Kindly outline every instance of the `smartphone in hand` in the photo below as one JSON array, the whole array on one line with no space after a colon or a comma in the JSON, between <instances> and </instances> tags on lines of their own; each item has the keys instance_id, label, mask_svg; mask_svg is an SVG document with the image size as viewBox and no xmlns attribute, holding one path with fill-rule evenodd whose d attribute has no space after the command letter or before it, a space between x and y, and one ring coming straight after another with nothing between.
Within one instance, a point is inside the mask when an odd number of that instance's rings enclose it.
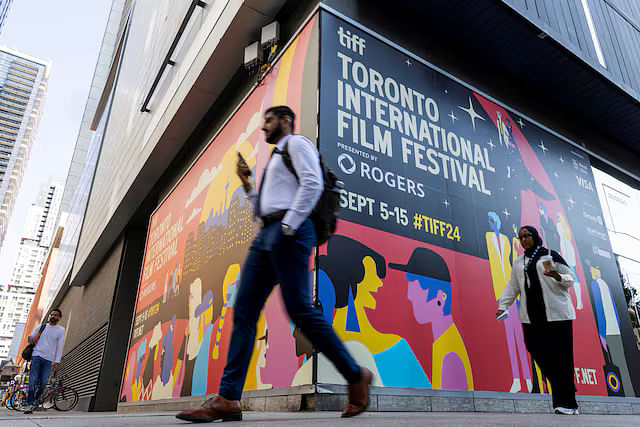
<instances>
[{"instance_id":1,"label":"smartphone in hand","mask_svg":"<svg viewBox=\"0 0 640 427\"><path fill-rule=\"evenodd\" d=\"M237 153L239 161L238 167L240 168L242 166L245 170L243 173L243 175L248 177L251 176L251 172L247 165L245 160L241 153L238 151Z\"/></svg>"}]
</instances>

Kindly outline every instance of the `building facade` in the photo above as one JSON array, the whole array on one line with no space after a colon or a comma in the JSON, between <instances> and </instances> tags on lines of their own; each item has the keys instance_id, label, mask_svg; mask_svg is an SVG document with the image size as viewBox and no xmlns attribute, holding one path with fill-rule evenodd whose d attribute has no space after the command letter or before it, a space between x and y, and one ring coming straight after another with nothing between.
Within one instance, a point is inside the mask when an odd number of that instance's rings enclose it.
<instances>
[{"instance_id":1,"label":"building facade","mask_svg":"<svg viewBox=\"0 0 640 427\"><path fill-rule=\"evenodd\" d=\"M577 277L570 291L575 310L576 385L581 396L632 397L640 395L640 361L611 244L604 225L589 221L602 215L592 166L638 189L640 75L637 67L640 11L631 1L596 0L536 3L520 1L395 2L393 9L384 1L166 1L153 4L138 2L130 10L121 38L122 48L112 65L113 83L102 92L105 107L95 117L101 144L69 280L51 300L65 312L68 333L61 369L85 388L82 397L85 410L126 409L143 405L184 405L217 391L232 328L233 300L250 240L257 230L233 169L239 150L248 161L258 182L270 154L260 132L262 113L271 105L288 104L297 112L296 129L316 143L326 162L346 184L337 234L315 254L312 273L317 304L359 362L376 372L374 410L392 409L407 388L420 408L435 408L431 397L458 396L460 408L489 391L544 403L548 401L549 386L525 348L516 312L507 323L495 322L496 302L510 276L514 259L523 252L515 238L519 225L538 226L548 246L561 252ZM264 409L266 397L287 395L292 408L337 409L335 395L344 395L344 381L289 320L276 287L256 325L258 332L245 388L248 408ZM263 44L263 58L243 65L244 48L260 38L262 26L279 21L279 40ZM438 308L425 292L444 296Z\"/></svg>"},{"instance_id":2,"label":"building facade","mask_svg":"<svg viewBox=\"0 0 640 427\"><path fill-rule=\"evenodd\" d=\"M0 34L1 32L3 27L11 6L13 0L0 0Z\"/></svg>"},{"instance_id":3,"label":"building facade","mask_svg":"<svg viewBox=\"0 0 640 427\"><path fill-rule=\"evenodd\" d=\"M41 115L43 111L47 88L48 76L51 65L48 62L5 47L0 47L0 247L1 247L21 184L32 147L35 141Z\"/></svg>"},{"instance_id":4,"label":"building facade","mask_svg":"<svg viewBox=\"0 0 640 427\"><path fill-rule=\"evenodd\" d=\"M35 294L41 281L44 266L53 238L53 232L56 226L64 188L64 182L60 179L52 179L40 186L36 200L29 208L10 282L0 294L5 303L1 309L0 322L0 348L7 348L7 352L0 353L0 358L6 358L15 332L15 327L17 322L25 323ZM22 330L18 338L18 343L22 336Z\"/></svg>"}]
</instances>

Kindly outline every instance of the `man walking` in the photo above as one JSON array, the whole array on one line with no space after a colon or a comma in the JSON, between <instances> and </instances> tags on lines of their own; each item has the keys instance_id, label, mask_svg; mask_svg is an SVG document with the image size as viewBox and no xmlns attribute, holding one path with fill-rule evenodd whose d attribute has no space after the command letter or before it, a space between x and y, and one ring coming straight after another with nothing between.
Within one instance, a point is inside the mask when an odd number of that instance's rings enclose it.
<instances>
[{"instance_id":1,"label":"man walking","mask_svg":"<svg viewBox=\"0 0 640 427\"><path fill-rule=\"evenodd\" d=\"M242 419L240 400L256 336L256 323L267 298L276 284L280 284L282 296L289 316L311 342L330 359L349 384L349 402L342 413L342 417L350 417L365 411L369 401L369 385L372 379L371 371L358 366L323 315L312 307L312 291L308 273L310 254L316 243L314 225L309 217L323 190L323 179L317 150L312 142L300 135L293 135L295 115L288 106L274 106L265 111L263 129L266 142L275 146L264 173L258 194L251 186L249 169L243 158L239 156L237 173L256 214L262 221L262 228L250 248L243 270L234 308L234 322L228 358L217 396L206 401L199 409L179 412L176 418L194 422L205 422L217 420L229 421ZM288 169L283 158L288 153L296 175Z\"/></svg>"},{"instance_id":2,"label":"man walking","mask_svg":"<svg viewBox=\"0 0 640 427\"><path fill-rule=\"evenodd\" d=\"M49 377L51 371L56 372L60 362L64 342L65 328L57 324L63 315L60 309L53 309L50 314L48 324L39 326L28 338L29 344L35 344L32 355L30 366L27 400L27 407L24 413L29 414L33 412L35 400L40 396Z\"/></svg>"}]
</instances>

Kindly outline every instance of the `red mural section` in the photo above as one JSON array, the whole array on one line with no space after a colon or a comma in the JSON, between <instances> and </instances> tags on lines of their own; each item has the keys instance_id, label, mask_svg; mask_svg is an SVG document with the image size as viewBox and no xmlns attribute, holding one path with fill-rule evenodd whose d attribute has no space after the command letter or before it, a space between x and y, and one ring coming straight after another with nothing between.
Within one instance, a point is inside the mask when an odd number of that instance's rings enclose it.
<instances>
[{"instance_id":1,"label":"red mural section","mask_svg":"<svg viewBox=\"0 0 640 427\"><path fill-rule=\"evenodd\" d=\"M404 271L389 268L389 264L405 264L417 248L426 248L438 254L446 263L451 277L452 319L458 331L470 363L471 379L463 389L483 391L503 391L512 385L513 379L510 357L503 324L495 320L497 305L491 280L490 266L487 260L428 244L341 220L335 239L345 238L352 239L378 253L387 265L386 274L378 288L369 294L376 300L375 308L365 308L366 319L379 335L371 340L380 340L379 336L396 336L405 339L428 379L448 374L434 358L434 322L422 324L416 320L410 296L409 284ZM575 367L596 368L603 364L598 342L593 339L597 334L591 312L579 312L579 318L574 322L575 352ZM547 385L540 381L541 376L525 349L524 357L527 365L519 364L519 378L526 378L525 371L534 372L532 383L542 393L549 392ZM607 395L603 380L597 384L577 384L579 395ZM340 268L357 268L353 263L362 263L364 258L352 257L342 253ZM397 366L388 366L384 363L376 363L375 368L385 378L384 370L388 369L399 375ZM330 250L322 249L320 268L324 267L321 260ZM396 360L397 364L412 362L410 356L404 360ZM363 324L363 316L358 316L359 327ZM528 391L523 380L523 391Z\"/></svg>"}]
</instances>

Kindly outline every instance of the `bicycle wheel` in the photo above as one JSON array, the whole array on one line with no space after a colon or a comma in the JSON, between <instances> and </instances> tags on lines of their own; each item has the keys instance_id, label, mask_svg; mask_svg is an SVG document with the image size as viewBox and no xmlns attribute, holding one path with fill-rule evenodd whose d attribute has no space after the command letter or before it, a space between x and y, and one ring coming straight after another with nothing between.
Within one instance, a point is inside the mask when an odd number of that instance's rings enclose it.
<instances>
[{"instance_id":1,"label":"bicycle wheel","mask_svg":"<svg viewBox=\"0 0 640 427\"><path fill-rule=\"evenodd\" d=\"M68 411L74 408L77 404L79 399L78 394L74 389L67 387L60 387L55 393L53 399L53 404L55 409L61 411Z\"/></svg>"},{"instance_id":2,"label":"bicycle wheel","mask_svg":"<svg viewBox=\"0 0 640 427\"><path fill-rule=\"evenodd\" d=\"M27 391L25 389L21 389L14 392L11 398L10 405L11 409L19 411L23 411L26 406L27 395Z\"/></svg>"},{"instance_id":3,"label":"bicycle wheel","mask_svg":"<svg viewBox=\"0 0 640 427\"><path fill-rule=\"evenodd\" d=\"M46 392L44 393L48 393L44 398L43 400L41 396L40 402L41 400L41 406L45 409L50 409L54 407L55 401L54 403L55 392L44 391Z\"/></svg>"}]
</instances>

